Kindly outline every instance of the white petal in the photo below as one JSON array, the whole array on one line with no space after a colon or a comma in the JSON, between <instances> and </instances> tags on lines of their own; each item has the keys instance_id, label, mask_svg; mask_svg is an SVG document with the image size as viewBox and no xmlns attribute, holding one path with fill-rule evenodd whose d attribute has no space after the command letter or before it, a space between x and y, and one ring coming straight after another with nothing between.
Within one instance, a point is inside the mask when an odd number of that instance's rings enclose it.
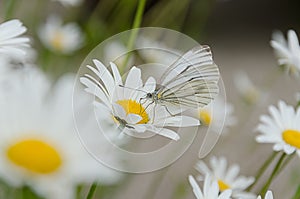
<instances>
[{"instance_id":1,"label":"white petal","mask_svg":"<svg viewBox=\"0 0 300 199\"><path fill-rule=\"evenodd\" d=\"M156 81L153 77L149 77L146 82L143 89L145 92L150 93L154 92L154 91L156 87Z\"/></svg>"},{"instance_id":2,"label":"white petal","mask_svg":"<svg viewBox=\"0 0 300 199\"><path fill-rule=\"evenodd\" d=\"M273 195L271 191L267 191L265 198L266 199L273 199Z\"/></svg>"},{"instance_id":3,"label":"white petal","mask_svg":"<svg viewBox=\"0 0 300 199\"><path fill-rule=\"evenodd\" d=\"M125 83L125 87L124 97L127 99L133 99L135 98L137 94L137 90L135 89L140 89L142 85L141 74L141 73L140 69L136 68L137 67L132 67L127 76ZM126 89L127 88L129 89Z\"/></svg>"},{"instance_id":4,"label":"white petal","mask_svg":"<svg viewBox=\"0 0 300 199\"><path fill-rule=\"evenodd\" d=\"M189 181L193 189L194 195L195 195L197 199L204 199L204 197L201 190L199 186L195 180L193 176L189 175Z\"/></svg>"},{"instance_id":5,"label":"white petal","mask_svg":"<svg viewBox=\"0 0 300 199\"><path fill-rule=\"evenodd\" d=\"M121 105L114 103L113 105L112 103L113 109L113 114L116 116L120 117L121 119L125 119L126 117L126 113L124 109Z\"/></svg>"},{"instance_id":6,"label":"white petal","mask_svg":"<svg viewBox=\"0 0 300 199\"><path fill-rule=\"evenodd\" d=\"M112 76L105 66L99 61L99 60L95 59L93 61L99 72L97 73L99 78L101 79L106 88L110 95L111 96L113 96L113 93L115 89L114 80Z\"/></svg>"},{"instance_id":7,"label":"white petal","mask_svg":"<svg viewBox=\"0 0 300 199\"><path fill-rule=\"evenodd\" d=\"M131 124L135 124L142 120L142 117L140 115L134 114L129 114L126 116L126 120L125 118L126 122L127 122Z\"/></svg>"},{"instance_id":8,"label":"white petal","mask_svg":"<svg viewBox=\"0 0 300 199\"><path fill-rule=\"evenodd\" d=\"M176 141L180 139L179 135L174 131L169 129L163 128L157 128L153 126L147 126L147 130L148 130L155 133L159 135L161 135L168 138L172 139Z\"/></svg>"},{"instance_id":9,"label":"white petal","mask_svg":"<svg viewBox=\"0 0 300 199\"><path fill-rule=\"evenodd\" d=\"M114 78L115 82L115 85L123 85L121 76L119 72L118 67L112 62L110 62L110 64Z\"/></svg>"}]
</instances>

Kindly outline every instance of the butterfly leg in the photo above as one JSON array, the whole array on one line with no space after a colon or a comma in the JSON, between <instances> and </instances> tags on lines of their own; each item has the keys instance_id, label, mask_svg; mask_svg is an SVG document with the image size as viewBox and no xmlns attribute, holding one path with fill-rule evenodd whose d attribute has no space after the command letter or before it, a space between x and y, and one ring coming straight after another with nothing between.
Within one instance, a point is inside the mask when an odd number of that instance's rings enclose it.
<instances>
[{"instance_id":1,"label":"butterfly leg","mask_svg":"<svg viewBox=\"0 0 300 199\"><path fill-rule=\"evenodd\" d=\"M166 105L162 104L162 105L171 116L174 117L176 115L171 113Z\"/></svg>"}]
</instances>

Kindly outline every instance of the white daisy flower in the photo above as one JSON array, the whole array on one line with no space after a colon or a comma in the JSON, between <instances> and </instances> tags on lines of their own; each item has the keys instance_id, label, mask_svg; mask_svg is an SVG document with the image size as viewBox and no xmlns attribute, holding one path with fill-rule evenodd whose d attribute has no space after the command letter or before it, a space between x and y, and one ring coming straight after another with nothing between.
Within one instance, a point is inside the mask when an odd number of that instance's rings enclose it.
<instances>
[{"instance_id":1,"label":"white daisy flower","mask_svg":"<svg viewBox=\"0 0 300 199\"><path fill-rule=\"evenodd\" d=\"M198 109L198 117L202 124L207 125L205 126L210 126L213 131L217 132L223 130L222 132L225 134L230 126L232 126L236 124L237 120L233 115L234 109L233 105L229 103L225 102L223 98L219 96L211 103L206 106L202 108Z\"/></svg>"},{"instance_id":2,"label":"white daisy flower","mask_svg":"<svg viewBox=\"0 0 300 199\"><path fill-rule=\"evenodd\" d=\"M62 24L62 20L56 16L50 16L44 25L39 28L38 34L43 44L48 48L53 51L62 53L66 54L70 54L81 47L83 42L83 35L80 29L77 24L73 23L69 23L65 25Z\"/></svg>"},{"instance_id":3,"label":"white daisy flower","mask_svg":"<svg viewBox=\"0 0 300 199\"><path fill-rule=\"evenodd\" d=\"M101 101L94 103L97 108L98 114L96 114L100 117L100 122L105 123L103 122L107 121L115 125L115 124L126 133L130 134L133 132L141 133L148 131L176 140L179 140L179 135L174 131L170 129L164 128L165 126L174 127L180 127L195 126L199 125L199 121L194 118L186 116L170 116L164 107L159 106L153 107L156 105L142 103L142 98L145 98L146 93L147 93L154 89L156 85L155 78L149 77L144 86L141 79L141 70L135 67L132 67L128 74L124 85L117 67L114 63L110 63L111 70L113 74L113 76L101 62L97 60L92 60L97 68L97 70L91 66L87 66L97 77L101 81L99 81L87 73L79 81L87 87L85 90L96 97Z\"/></svg>"},{"instance_id":4,"label":"white daisy flower","mask_svg":"<svg viewBox=\"0 0 300 199\"><path fill-rule=\"evenodd\" d=\"M76 190L77 185L84 183L91 183L95 181L105 184L113 183L118 180L120 176L114 171L109 169L96 161L88 153L82 146L76 134L73 118L72 96L74 77L66 76L60 79L56 85L52 87L47 79L38 71L30 71L18 79L13 80L14 87L9 89L1 88L0 105L1 110L0 117L0 127L1 131L0 138L0 178L11 186L20 187L26 185L36 192L39 196L49 199L70 199L75 198ZM82 123L88 132L97 130L97 126L90 124L89 117L82 118ZM101 143L101 140L96 140L95 145L101 144L100 151L103 155L107 154L105 142ZM82 109L86 110L86 101L83 95L80 102ZM113 157L117 158L116 154L108 154Z\"/></svg>"},{"instance_id":5,"label":"white daisy flower","mask_svg":"<svg viewBox=\"0 0 300 199\"><path fill-rule=\"evenodd\" d=\"M208 175L207 174L204 181L203 192L202 191L196 181L193 176L190 175L189 177L189 181L193 189L194 195L195 195L197 199L230 199L231 197L232 191L228 189L229 190L223 191L220 195L219 192L220 192L217 181L215 181Z\"/></svg>"},{"instance_id":6,"label":"white daisy flower","mask_svg":"<svg viewBox=\"0 0 300 199\"><path fill-rule=\"evenodd\" d=\"M242 98L246 103L253 104L257 102L261 96L261 92L258 87L256 87L249 77L245 72L241 71L237 72L234 77L234 82L238 92Z\"/></svg>"},{"instance_id":7,"label":"white daisy flower","mask_svg":"<svg viewBox=\"0 0 300 199\"><path fill-rule=\"evenodd\" d=\"M294 107L286 104L284 101L279 101L278 108L270 105L269 110L271 116L263 115L260 118L260 123L257 128L257 129L261 134L256 137L257 142L262 143L273 143L273 151L283 151L287 154L291 154L296 151L300 156L300 111L299 107L296 112Z\"/></svg>"},{"instance_id":8,"label":"white daisy flower","mask_svg":"<svg viewBox=\"0 0 300 199\"><path fill-rule=\"evenodd\" d=\"M272 191L267 191L266 195L265 195L264 199L273 199L273 195ZM262 199L261 196L258 196L257 199Z\"/></svg>"},{"instance_id":9,"label":"white daisy flower","mask_svg":"<svg viewBox=\"0 0 300 199\"><path fill-rule=\"evenodd\" d=\"M26 50L29 46L29 38L20 36L22 35L27 31L27 27L23 26L22 22L17 19L12 19L14 20L7 21L1 24L0 25L0 54L5 55L11 57L22 57L26 55Z\"/></svg>"},{"instance_id":10,"label":"white daisy flower","mask_svg":"<svg viewBox=\"0 0 300 199\"><path fill-rule=\"evenodd\" d=\"M230 189L232 190L232 197L234 198L251 199L256 197L255 195L251 193L245 192L246 188L250 186L254 181L255 179L252 177L238 176L240 169L240 167L236 164L229 166L228 167L226 158L223 157L217 158L213 156L210 160L210 168L206 165L204 161L200 161L196 164L196 168L200 173L199 180L203 180L203 177L208 174L208 175L212 176L212 178L218 182L219 188L221 192Z\"/></svg>"},{"instance_id":11,"label":"white daisy flower","mask_svg":"<svg viewBox=\"0 0 300 199\"><path fill-rule=\"evenodd\" d=\"M81 4L82 2L82 0L53 0L51 1L56 1L61 3L62 5L66 7L73 6L77 6Z\"/></svg>"},{"instance_id":12,"label":"white daisy flower","mask_svg":"<svg viewBox=\"0 0 300 199\"><path fill-rule=\"evenodd\" d=\"M300 68L300 55L299 57L300 51L299 42L296 34L294 30L290 30L289 29L288 34L287 42L281 32L276 32L272 35L272 39L270 43L271 45L274 49L275 53L278 58L278 64L285 67L287 72L296 76L299 76Z\"/></svg>"}]
</instances>

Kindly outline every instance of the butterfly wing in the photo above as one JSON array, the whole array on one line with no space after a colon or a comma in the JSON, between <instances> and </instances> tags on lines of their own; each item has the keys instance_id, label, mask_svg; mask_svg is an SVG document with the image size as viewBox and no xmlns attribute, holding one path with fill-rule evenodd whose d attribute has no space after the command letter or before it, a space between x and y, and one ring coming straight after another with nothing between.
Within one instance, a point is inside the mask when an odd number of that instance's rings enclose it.
<instances>
[{"instance_id":1,"label":"butterfly wing","mask_svg":"<svg viewBox=\"0 0 300 199\"><path fill-rule=\"evenodd\" d=\"M218 93L218 88L217 84L219 79L219 71L217 65L215 65L213 61L211 52L209 46L200 46L194 48L186 53L180 58L173 63L163 74L160 81L161 85L158 89L158 91L161 95L161 101L169 103L176 105L181 105L194 108L206 106Z\"/></svg>"}]
</instances>

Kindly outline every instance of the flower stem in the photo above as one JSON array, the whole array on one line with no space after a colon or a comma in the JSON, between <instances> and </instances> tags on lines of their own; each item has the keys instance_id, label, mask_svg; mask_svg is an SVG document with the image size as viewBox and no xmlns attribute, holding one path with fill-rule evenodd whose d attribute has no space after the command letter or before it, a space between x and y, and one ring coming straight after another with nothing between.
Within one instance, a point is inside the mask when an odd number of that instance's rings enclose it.
<instances>
[{"instance_id":1,"label":"flower stem","mask_svg":"<svg viewBox=\"0 0 300 199\"><path fill-rule=\"evenodd\" d=\"M299 199L300 197L300 185L298 185L297 189L293 197L291 198L294 199Z\"/></svg>"},{"instance_id":2,"label":"flower stem","mask_svg":"<svg viewBox=\"0 0 300 199\"><path fill-rule=\"evenodd\" d=\"M132 49L135 43L135 42L138 32L137 28L139 28L141 24L144 10L145 9L146 1L147 0L139 0L139 1L136 13L133 24L131 33L129 37L129 40L127 46L128 51L130 52ZM125 60L122 67L120 69L120 73L123 74L128 62L130 57L130 53L128 53L126 56Z\"/></svg>"},{"instance_id":3,"label":"flower stem","mask_svg":"<svg viewBox=\"0 0 300 199\"><path fill-rule=\"evenodd\" d=\"M295 151L293 154L289 155L286 159L282 164L281 169L280 167L280 171L284 170L284 169L292 159L294 156L295 153L296 155ZM276 175L277 175L280 173L278 172Z\"/></svg>"},{"instance_id":4,"label":"flower stem","mask_svg":"<svg viewBox=\"0 0 300 199\"><path fill-rule=\"evenodd\" d=\"M97 183L95 181L91 186L90 188L87 196L86 199L92 199L93 196L95 192L97 187Z\"/></svg>"},{"instance_id":5,"label":"flower stem","mask_svg":"<svg viewBox=\"0 0 300 199\"><path fill-rule=\"evenodd\" d=\"M260 195L264 197L266 192L267 192L268 189L274 178L278 173L279 172L284 159L286 156L285 152L284 154L283 152L279 159L272 172L269 178L263 187L260 192Z\"/></svg>"},{"instance_id":6,"label":"flower stem","mask_svg":"<svg viewBox=\"0 0 300 199\"><path fill-rule=\"evenodd\" d=\"M255 181L252 185L247 188L247 191L251 191L254 186L259 180L262 175L272 162L278 153L277 152L273 152L271 155L264 163L258 171L255 177Z\"/></svg>"},{"instance_id":7,"label":"flower stem","mask_svg":"<svg viewBox=\"0 0 300 199\"><path fill-rule=\"evenodd\" d=\"M8 19L12 16L13 10L15 6L16 2L16 0L8 0L6 1L5 10L5 14L4 18L7 20Z\"/></svg>"}]
</instances>

